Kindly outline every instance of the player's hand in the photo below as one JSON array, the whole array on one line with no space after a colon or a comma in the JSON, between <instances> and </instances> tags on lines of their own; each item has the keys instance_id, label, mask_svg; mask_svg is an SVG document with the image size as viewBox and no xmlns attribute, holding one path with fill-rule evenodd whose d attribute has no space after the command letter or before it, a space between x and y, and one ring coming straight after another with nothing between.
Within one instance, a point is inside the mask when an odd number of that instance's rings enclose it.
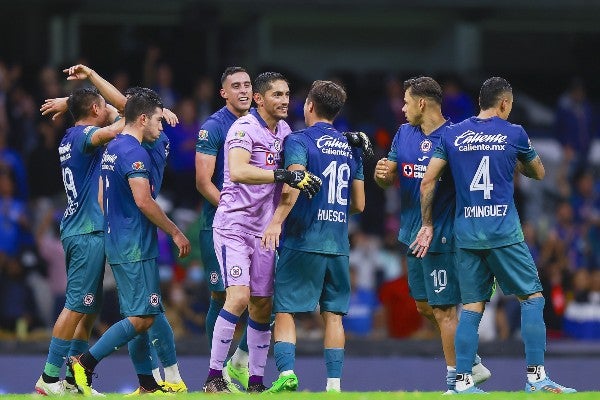
<instances>
[{"instance_id":1,"label":"player's hand","mask_svg":"<svg viewBox=\"0 0 600 400\"><path fill-rule=\"evenodd\" d=\"M179 122L177 115L170 110L166 108L163 108L163 117L164 121L172 127L175 127Z\"/></svg>"},{"instance_id":2,"label":"player's hand","mask_svg":"<svg viewBox=\"0 0 600 400\"><path fill-rule=\"evenodd\" d=\"M190 242L186 236L180 231L179 231L174 235L173 236L173 240L175 244L179 250L179 258L184 258L189 255L189 254L191 250L191 246Z\"/></svg>"},{"instance_id":3,"label":"player's hand","mask_svg":"<svg viewBox=\"0 0 600 400\"><path fill-rule=\"evenodd\" d=\"M62 71L67 74L67 80L84 80L88 78L94 70L82 64L77 64L79 65L72 66Z\"/></svg>"},{"instance_id":4,"label":"player's hand","mask_svg":"<svg viewBox=\"0 0 600 400\"><path fill-rule=\"evenodd\" d=\"M283 182L289 185L290 187L298 189L307 195L310 200L321 189L322 181L320 178L308 171L300 170L289 171L284 169L278 169L274 171L274 178L275 182Z\"/></svg>"},{"instance_id":5,"label":"player's hand","mask_svg":"<svg viewBox=\"0 0 600 400\"><path fill-rule=\"evenodd\" d=\"M382 158L376 163L375 170L375 177L378 179L384 180L384 181L388 179L390 175L390 169L387 162L389 160L386 158Z\"/></svg>"},{"instance_id":6,"label":"player's hand","mask_svg":"<svg viewBox=\"0 0 600 400\"><path fill-rule=\"evenodd\" d=\"M281 233L282 229L281 224L274 223L270 223L263 234L261 240L261 247L270 250L275 250L279 245L279 240Z\"/></svg>"},{"instance_id":7,"label":"player's hand","mask_svg":"<svg viewBox=\"0 0 600 400\"><path fill-rule=\"evenodd\" d=\"M52 120L55 120L61 115L68 111L67 99L65 96L64 98L60 98L46 99L40 108L41 114L44 116L50 114L52 115Z\"/></svg>"},{"instance_id":8,"label":"player's hand","mask_svg":"<svg viewBox=\"0 0 600 400\"><path fill-rule=\"evenodd\" d=\"M433 238L433 226L429 225L423 225L418 232L415 241L408 247L412 250L412 254L419 258L423 258L427 253L430 245Z\"/></svg>"},{"instance_id":9,"label":"player's hand","mask_svg":"<svg viewBox=\"0 0 600 400\"><path fill-rule=\"evenodd\" d=\"M364 132L359 131L357 132L343 132L343 135L347 138L348 142L352 147L356 147L361 148L363 152L363 156L367 159L373 159L374 155L373 147L369 138Z\"/></svg>"}]
</instances>

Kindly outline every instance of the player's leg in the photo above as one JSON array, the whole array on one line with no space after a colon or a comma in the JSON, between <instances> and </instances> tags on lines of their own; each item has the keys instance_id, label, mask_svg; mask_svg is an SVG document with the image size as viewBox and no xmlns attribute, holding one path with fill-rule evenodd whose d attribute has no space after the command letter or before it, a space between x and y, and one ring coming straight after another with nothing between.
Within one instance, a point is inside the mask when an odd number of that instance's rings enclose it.
<instances>
[{"instance_id":1,"label":"player's leg","mask_svg":"<svg viewBox=\"0 0 600 400\"><path fill-rule=\"evenodd\" d=\"M120 311L125 318L112 325L88 351L79 356L70 358L73 375L80 391L87 396L91 393L91 378L96 365L104 358L113 353L117 349L123 346L136 336L147 331L154 321L155 315L164 312L161 301L158 271L156 265L156 259L115 265L111 265L118 289Z\"/></svg>"},{"instance_id":2,"label":"player's leg","mask_svg":"<svg viewBox=\"0 0 600 400\"><path fill-rule=\"evenodd\" d=\"M219 263L216 257L212 230L204 230L199 232L199 239L201 250L201 256L204 267L205 275L205 280L211 293L205 324L208 343L211 348L212 342L214 327L218 316L225 303L226 294L225 290L224 281L222 277ZM234 392L238 391L236 386L230 382L232 378L241 383L244 388L247 388L248 376L248 351L246 329L236 350L223 371L223 377L228 381L230 390Z\"/></svg>"},{"instance_id":3,"label":"player's leg","mask_svg":"<svg viewBox=\"0 0 600 400\"><path fill-rule=\"evenodd\" d=\"M213 233L215 250L226 289L226 298L225 303L218 316L214 326L208 377L203 388L205 392L229 392L228 383L223 377L223 368L239 318L248 306L250 299L250 257L252 250L254 237L249 238L245 235L230 231L214 229Z\"/></svg>"},{"instance_id":4,"label":"player's leg","mask_svg":"<svg viewBox=\"0 0 600 400\"><path fill-rule=\"evenodd\" d=\"M68 357L75 356L85 353L89 348L89 340L97 314L85 314L78 324L75 330L69 351ZM71 393L78 393L78 390L70 368L67 368L66 373L65 382L64 380L65 391ZM100 394L92 388L92 394L97 395Z\"/></svg>"},{"instance_id":5,"label":"player's leg","mask_svg":"<svg viewBox=\"0 0 600 400\"><path fill-rule=\"evenodd\" d=\"M166 317L165 312L157 315L153 324L150 328L148 332L151 347L155 349L158 357L164 369L165 377L164 381L162 385L166 390L173 392L187 392L187 388L180 375L177 358L173 330Z\"/></svg>"},{"instance_id":6,"label":"player's leg","mask_svg":"<svg viewBox=\"0 0 600 400\"><path fill-rule=\"evenodd\" d=\"M133 394L141 394L159 392L163 392L155 379L152 371L154 366L150 353L151 345L148 333L147 331L136 336L128 342L128 351L138 378L139 386Z\"/></svg>"},{"instance_id":7,"label":"player's leg","mask_svg":"<svg viewBox=\"0 0 600 400\"><path fill-rule=\"evenodd\" d=\"M46 363L42 374L36 384L36 391L43 394L62 394L64 390L64 383L59 380L60 371L69 354L76 329L81 320L87 314L97 314L101 304L102 282L104 266L104 240L102 234L90 234L70 237L63 239L63 248L65 249L67 269L67 284L65 305L54 326Z\"/></svg>"},{"instance_id":8,"label":"player's leg","mask_svg":"<svg viewBox=\"0 0 600 400\"><path fill-rule=\"evenodd\" d=\"M521 334L524 343L527 367L527 380L525 390L531 392L573 393L577 390L565 387L553 381L547 376L544 365L544 358L546 346L546 328L543 316L543 312L545 301L541 293L542 286L539 280L535 264L525 242L516 244L498 249L494 249L490 257L490 263L499 284L505 294L516 294L521 303Z\"/></svg>"},{"instance_id":9,"label":"player's leg","mask_svg":"<svg viewBox=\"0 0 600 400\"><path fill-rule=\"evenodd\" d=\"M341 392L341 379L344 361L345 335L342 323L342 316L348 313L351 293L349 266L349 256L339 256L321 255L322 262L326 267L322 288L323 286L320 302L321 309L325 327L324 338L324 353L327 375L326 392Z\"/></svg>"},{"instance_id":10,"label":"player's leg","mask_svg":"<svg viewBox=\"0 0 600 400\"><path fill-rule=\"evenodd\" d=\"M275 393L285 391L295 391L298 386L298 380L294 370L295 366L296 344L296 334L294 317L292 313L275 311L274 340L273 354L279 374L278 378L269 389L269 392ZM276 289L275 294L276 299L278 291Z\"/></svg>"}]
</instances>

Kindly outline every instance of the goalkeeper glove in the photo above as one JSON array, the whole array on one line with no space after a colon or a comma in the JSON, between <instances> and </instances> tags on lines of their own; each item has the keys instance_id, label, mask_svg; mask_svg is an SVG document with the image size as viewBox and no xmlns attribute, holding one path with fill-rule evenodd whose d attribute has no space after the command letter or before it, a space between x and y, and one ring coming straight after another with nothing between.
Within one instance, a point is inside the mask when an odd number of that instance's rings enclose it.
<instances>
[{"instance_id":1,"label":"goalkeeper glove","mask_svg":"<svg viewBox=\"0 0 600 400\"><path fill-rule=\"evenodd\" d=\"M362 149L364 157L368 159L373 159L374 155L373 147L369 138L364 132L344 132L343 134L347 139L349 144L353 147L357 147Z\"/></svg>"},{"instance_id":2,"label":"goalkeeper glove","mask_svg":"<svg viewBox=\"0 0 600 400\"><path fill-rule=\"evenodd\" d=\"M284 169L276 169L274 172L274 178L275 182L283 182L294 188L298 189L305 193L311 199L320 189L322 183L321 179L308 171L300 170L289 171Z\"/></svg>"}]
</instances>

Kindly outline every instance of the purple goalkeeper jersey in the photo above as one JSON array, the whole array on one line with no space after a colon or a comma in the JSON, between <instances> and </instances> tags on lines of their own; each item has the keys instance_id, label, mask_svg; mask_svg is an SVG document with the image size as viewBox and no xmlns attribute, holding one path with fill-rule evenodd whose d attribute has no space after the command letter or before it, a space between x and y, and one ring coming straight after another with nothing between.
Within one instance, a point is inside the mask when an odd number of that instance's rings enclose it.
<instances>
[{"instance_id":1,"label":"purple goalkeeper jersey","mask_svg":"<svg viewBox=\"0 0 600 400\"><path fill-rule=\"evenodd\" d=\"M289 125L283 120L278 122L274 133L269 130L266 123L256 110L252 109L249 114L236 120L228 131L224 146L224 180L219 202L213 223L213 228L236 230L257 236L261 236L270 220L279 201L282 183L260 184L255 185L231 182L228 163L228 153L230 149L238 147L245 149L251 153L250 165L264 169L271 170L282 168L282 144L284 139L291 131Z\"/></svg>"}]
</instances>

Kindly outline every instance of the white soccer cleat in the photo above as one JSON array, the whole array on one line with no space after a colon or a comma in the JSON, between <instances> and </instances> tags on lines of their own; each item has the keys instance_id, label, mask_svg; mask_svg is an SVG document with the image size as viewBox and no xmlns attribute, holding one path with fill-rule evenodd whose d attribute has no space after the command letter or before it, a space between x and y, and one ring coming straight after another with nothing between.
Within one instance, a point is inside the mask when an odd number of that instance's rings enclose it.
<instances>
[{"instance_id":1,"label":"white soccer cleat","mask_svg":"<svg viewBox=\"0 0 600 400\"><path fill-rule=\"evenodd\" d=\"M46 396L61 396L65 394L65 389L63 381L58 381L54 383L45 383L41 375L35 385L35 391L39 394Z\"/></svg>"},{"instance_id":2,"label":"white soccer cleat","mask_svg":"<svg viewBox=\"0 0 600 400\"><path fill-rule=\"evenodd\" d=\"M491 376L491 371L487 368L481 363L478 363L472 367L472 377L475 384L476 385L478 385L488 380Z\"/></svg>"}]
</instances>

